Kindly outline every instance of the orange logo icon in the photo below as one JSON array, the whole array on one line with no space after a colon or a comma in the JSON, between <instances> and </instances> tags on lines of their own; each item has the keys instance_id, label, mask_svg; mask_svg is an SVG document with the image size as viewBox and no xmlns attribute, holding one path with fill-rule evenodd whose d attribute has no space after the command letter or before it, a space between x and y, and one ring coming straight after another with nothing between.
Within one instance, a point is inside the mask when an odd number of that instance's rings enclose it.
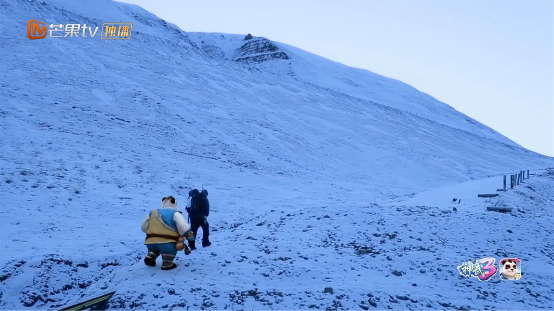
<instances>
[{"instance_id":1,"label":"orange logo icon","mask_svg":"<svg viewBox=\"0 0 554 311\"><path fill-rule=\"evenodd\" d=\"M27 24L27 34L28 38L32 40L37 39L41 39L45 37L47 33L47 27L43 25L46 23L34 20L29 20ZM40 25L38 24L42 24L42 26Z\"/></svg>"}]
</instances>

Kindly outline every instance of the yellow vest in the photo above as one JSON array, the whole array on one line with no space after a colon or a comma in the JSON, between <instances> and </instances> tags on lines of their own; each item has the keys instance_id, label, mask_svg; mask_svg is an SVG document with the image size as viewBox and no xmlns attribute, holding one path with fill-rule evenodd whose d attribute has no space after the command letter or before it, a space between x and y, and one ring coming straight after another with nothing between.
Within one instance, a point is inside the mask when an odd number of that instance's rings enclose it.
<instances>
[{"instance_id":1,"label":"yellow vest","mask_svg":"<svg viewBox=\"0 0 554 311\"><path fill-rule=\"evenodd\" d=\"M149 224L147 232L147 237L144 244L154 244L163 243L176 242L179 237L180 237L179 233L175 231L170 229L162 222L161 217L157 212L157 210L153 210L151 213ZM149 234L152 234L168 236L168 238L161 237L148 237ZM175 237L173 238L169 238L170 237Z\"/></svg>"}]
</instances>

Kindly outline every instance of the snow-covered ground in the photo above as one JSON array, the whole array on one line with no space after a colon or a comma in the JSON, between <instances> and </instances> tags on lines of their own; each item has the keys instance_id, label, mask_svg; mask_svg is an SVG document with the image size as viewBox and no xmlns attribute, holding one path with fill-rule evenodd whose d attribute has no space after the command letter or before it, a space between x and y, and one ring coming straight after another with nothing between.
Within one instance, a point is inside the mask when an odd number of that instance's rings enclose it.
<instances>
[{"instance_id":1,"label":"snow-covered ground","mask_svg":"<svg viewBox=\"0 0 554 311\"><path fill-rule=\"evenodd\" d=\"M489 199L476 198L478 193L495 191L503 185L500 174L553 166L553 159L526 150L489 128L401 82L338 64L283 44L256 37L247 43L241 35L186 33L137 7L110 1L42 1L0 0L0 123L2 152L0 156L0 309L46 309L64 306L110 290L118 290L110 302L110 309L353 309L440 309L459 308L518 309L553 308L552 218L553 192L551 175L537 176L499 196L515 209L511 214L485 212ZM175 195L182 209L189 189L203 186L210 191L212 246L178 258L179 268L170 272L144 266L145 249L139 224L147 211L158 206L162 196ZM131 40L103 40L96 38L48 38L30 41L24 34L29 18L55 24L73 22L95 26L107 21L134 22ZM508 255L523 259L523 279L511 284L495 279L487 283L460 277L455 267L467 259ZM451 205L452 198L462 198L461 204ZM323 293L325 287L333 287L333 293Z\"/></svg>"}]
</instances>

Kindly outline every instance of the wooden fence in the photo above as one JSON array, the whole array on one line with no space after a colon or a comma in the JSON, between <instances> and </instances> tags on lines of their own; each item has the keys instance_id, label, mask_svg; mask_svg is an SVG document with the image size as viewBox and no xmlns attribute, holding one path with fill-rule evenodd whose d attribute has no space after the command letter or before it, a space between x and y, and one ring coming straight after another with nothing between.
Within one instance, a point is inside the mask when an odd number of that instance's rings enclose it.
<instances>
[{"instance_id":1,"label":"wooden fence","mask_svg":"<svg viewBox=\"0 0 554 311\"><path fill-rule=\"evenodd\" d=\"M507 189L507 177L509 176L510 185L509 185L511 190L512 189L527 179L528 179L533 175L537 175L529 172L531 171L529 170L522 170L515 174L511 174L509 175L507 174L503 175L503 187L502 189L498 189L498 191L506 191ZM550 174L554 173L554 168L546 168L541 170L545 170Z\"/></svg>"},{"instance_id":2,"label":"wooden fence","mask_svg":"<svg viewBox=\"0 0 554 311\"><path fill-rule=\"evenodd\" d=\"M529 169L525 171L523 170L515 174L507 174L503 175L503 188L496 190L499 191L507 191L507 178L509 175L510 181L510 189L512 189L516 186L528 179L532 176L537 174L531 174ZM491 211L506 212L511 212L512 207L505 206L502 200L498 200L493 206L488 206L487 210ZM497 194L478 194L478 197L490 198L499 196ZM554 168L547 168L545 169L540 169L540 171L545 171L549 174L554 175Z\"/></svg>"}]
</instances>

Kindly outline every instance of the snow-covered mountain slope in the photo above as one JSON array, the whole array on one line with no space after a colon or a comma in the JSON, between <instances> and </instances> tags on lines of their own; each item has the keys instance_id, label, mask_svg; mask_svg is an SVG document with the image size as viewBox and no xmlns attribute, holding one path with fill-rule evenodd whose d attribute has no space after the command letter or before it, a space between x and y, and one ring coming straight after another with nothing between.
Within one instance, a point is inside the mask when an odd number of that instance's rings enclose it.
<instances>
[{"instance_id":1,"label":"snow-covered mountain slope","mask_svg":"<svg viewBox=\"0 0 554 311\"><path fill-rule=\"evenodd\" d=\"M226 59L248 64L249 67L280 75L286 74L300 81L311 83L328 90L340 92L371 102L367 105L376 103L398 109L405 113L415 114L442 124L459 129L481 136L501 141L510 144L514 144L509 139L502 137L495 131L460 113L451 107L420 91L407 84L365 70L349 67L312 54L295 47L281 43L271 41L266 38L254 36L246 40L244 35L235 35L215 33L188 33L189 37L208 54L215 59Z\"/></svg>"},{"instance_id":2,"label":"snow-covered mountain slope","mask_svg":"<svg viewBox=\"0 0 554 311\"><path fill-rule=\"evenodd\" d=\"M412 222L389 207L392 199L433 188L518 170L551 166L553 160L520 147L499 134L402 83L360 70L349 68L281 44L255 37L246 44L237 35L189 34L135 6L109 1L42 1L0 0L0 130L1 220L0 229L0 306L5 309L53 308L111 289L119 289L110 308L177 308L205 304L205 308L240 308L241 301L259 308L306 308L313 306L357 307L357 294L380 291L374 302L383 309L385 296L402 287L419 294L418 308L439 308L435 294L440 291L445 301L457 301L453 293L436 290L455 287L453 277L428 286L420 286L429 280L411 272L391 284L386 282L390 264L406 262L387 259L387 247L374 257L359 257L351 254L379 231L395 233L401 240L390 251L400 255L410 233L443 228L445 238L456 238L468 218L425 218L426 209L412 207L422 216ZM189 188L203 186L210 189L213 250L203 249L186 258L181 253L178 270L166 273L144 267L141 261L144 251L139 224L147 211L158 206L162 196L174 195L183 207ZM95 38L49 38L29 41L24 32L29 19L57 24L78 23L101 27L103 22L133 22L131 40L101 40L98 33ZM546 198L535 206L522 201L523 209L542 218L524 218L530 228L521 231L523 242L550 219L551 202ZM522 306L545 306L550 288L534 289L540 282L532 281L530 296ZM431 261L424 251L436 243L422 236L421 248L403 259ZM461 249L453 244L441 250L448 253L442 263L456 266ZM527 256L540 258L549 241L540 239ZM318 294L327 283L338 292L331 297ZM537 185L546 196L550 185L537 179ZM486 246L467 246L469 254ZM501 226L512 218L501 218L495 226ZM466 288L463 295L472 295L473 287ZM519 247L506 252L521 255ZM273 307L263 300L272 295ZM476 223L475 231L486 224Z\"/></svg>"},{"instance_id":3,"label":"snow-covered mountain slope","mask_svg":"<svg viewBox=\"0 0 554 311\"><path fill-rule=\"evenodd\" d=\"M41 2L13 0L5 3L4 46L3 96L6 100L3 109L8 125L24 116L28 126L51 119L52 131L66 133L62 137L90 137L92 146L103 146L103 133L129 150L144 144L143 150L161 150L171 143L174 155L208 157L221 164L239 165L253 172L297 176L313 181L340 178L375 189L375 180L383 181L390 176L412 176L399 189L419 190L431 186L485 176L510 169L545 166L551 160L519 147L491 131L481 135L483 126L475 124L473 131L448 124L468 122L464 115L453 113L445 117L429 112L433 117L412 114L403 106L423 107L440 106L437 102L372 102L282 74L273 74L231 61L215 63L192 45L190 36L172 28L150 14L132 6L107 2L87 6L78 2ZM21 21L43 18L48 23L63 20L100 25L102 20L134 21L132 40L113 41L96 38L49 38L31 41L20 35ZM319 57L303 55L289 60L307 68L306 59L318 63L309 69L313 71L322 66ZM389 91L367 85L366 90L391 97L400 96L388 81ZM324 78L329 66L334 67L333 75L339 74L338 65L329 62L321 71ZM42 85L55 90L50 92L36 87ZM353 70L342 66L346 76ZM34 114L23 109L39 109Z\"/></svg>"}]
</instances>

